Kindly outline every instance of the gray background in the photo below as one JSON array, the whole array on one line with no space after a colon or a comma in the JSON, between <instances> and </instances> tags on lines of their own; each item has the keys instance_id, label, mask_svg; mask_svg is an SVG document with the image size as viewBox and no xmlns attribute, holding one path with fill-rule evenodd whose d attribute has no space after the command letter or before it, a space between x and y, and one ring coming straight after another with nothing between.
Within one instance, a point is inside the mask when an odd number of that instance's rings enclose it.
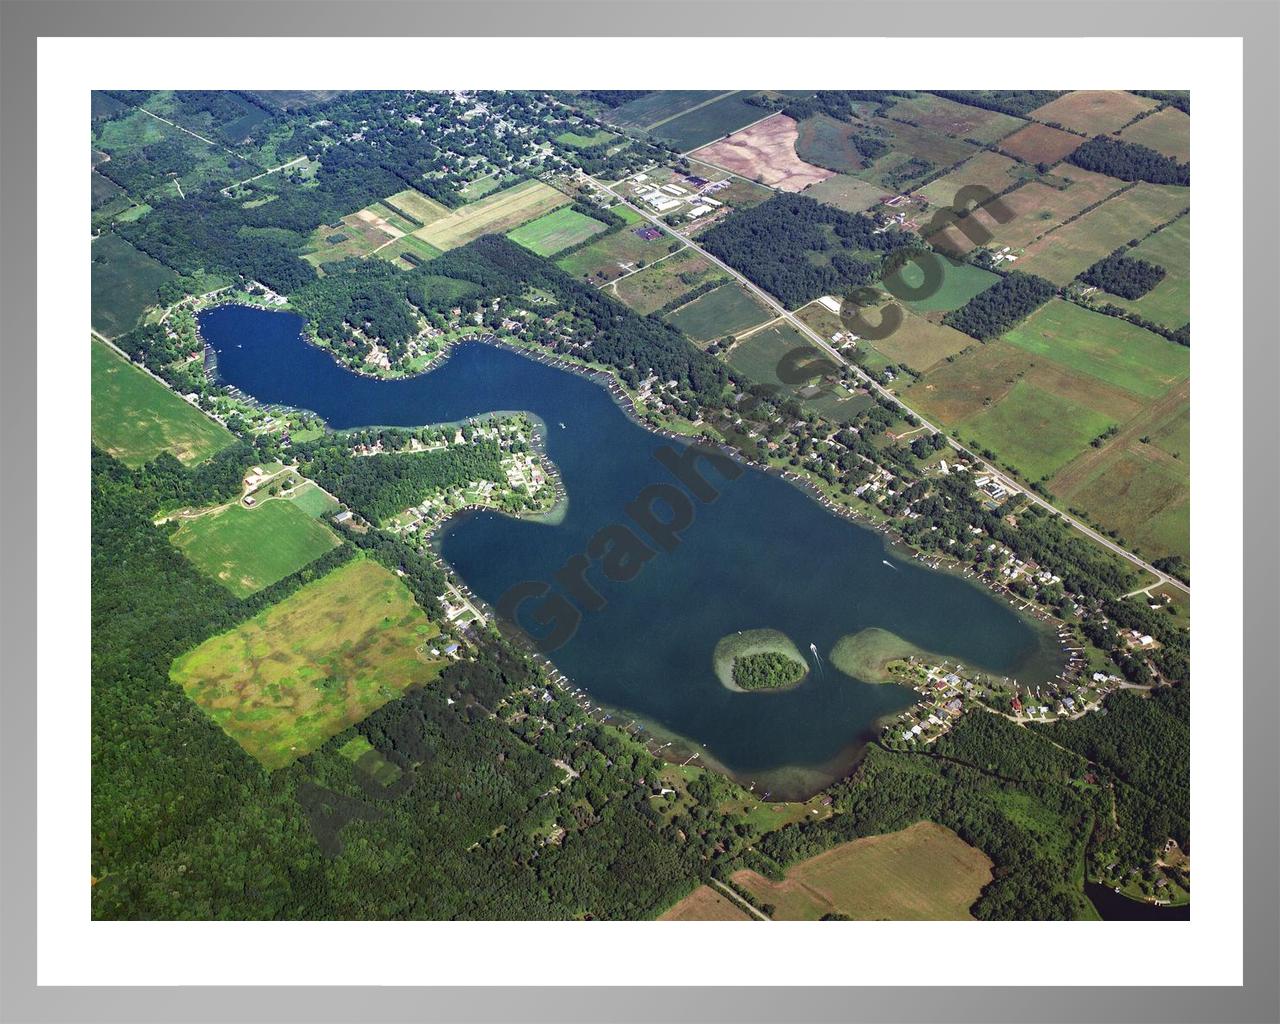
<instances>
[{"instance_id":1,"label":"gray background","mask_svg":"<svg viewBox=\"0 0 1280 1024\"><path fill-rule=\"evenodd\" d=\"M1125 1021L1280 1021L1280 930L1278 696L1277 511L1280 507L1275 404L1279 381L1276 326L1277 150L1280 18L1275 2L1178 2L852 3L683 2L577 3L272 2L18 2L0 0L0 285L3 301L0 346L0 560L3 687L0 691L0 1015L4 1020L217 1021L473 1020L626 1021L664 1020ZM1240 988L778 988L506 989L434 988L36 988L35 983L35 530L35 490L13 482L36 479L35 454L35 39L40 36L387 36L390 25L400 36L529 35L943 36L1231 36L1245 39L1245 409L1222 409L1224 419L1245 418L1245 706L1244 986ZM1133 950L1134 980L1160 976L1158 924L1150 941ZM920 87L944 86L946 72L914 69ZM673 950L696 957L696 931ZM850 978L856 979L857 949L850 948ZM341 951L334 949L334 972L341 972Z\"/></svg>"}]
</instances>

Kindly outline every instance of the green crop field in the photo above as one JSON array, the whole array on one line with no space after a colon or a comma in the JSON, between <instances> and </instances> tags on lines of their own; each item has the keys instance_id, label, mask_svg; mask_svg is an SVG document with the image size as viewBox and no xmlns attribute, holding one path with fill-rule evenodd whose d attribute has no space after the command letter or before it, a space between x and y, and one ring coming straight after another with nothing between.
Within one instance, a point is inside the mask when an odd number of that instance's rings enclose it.
<instances>
[{"instance_id":1,"label":"green crop field","mask_svg":"<svg viewBox=\"0 0 1280 1024\"><path fill-rule=\"evenodd\" d=\"M1130 240L1142 238L1157 226L1173 219L1189 207L1189 189L1183 186L1146 184L1141 182L1028 246L1017 268L1045 277L1057 285L1065 285L1095 262Z\"/></svg>"},{"instance_id":2,"label":"green crop field","mask_svg":"<svg viewBox=\"0 0 1280 1024\"><path fill-rule=\"evenodd\" d=\"M709 342L730 335L738 335L771 319L773 313L742 286L736 283L726 283L667 315L666 320L678 328L694 341Z\"/></svg>"},{"instance_id":3,"label":"green crop field","mask_svg":"<svg viewBox=\"0 0 1280 1024\"><path fill-rule=\"evenodd\" d=\"M174 661L169 675L205 713L252 756L269 768L280 768L305 755L411 687L436 679L445 662L431 657L427 645L438 632L393 573L363 557L338 568L232 630L212 638Z\"/></svg>"},{"instance_id":4,"label":"green crop field","mask_svg":"<svg viewBox=\"0 0 1280 1024\"><path fill-rule=\"evenodd\" d=\"M1005 335L1004 340L1027 351L1146 398L1158 398L1189 374L1189 348L1171 342L1123 320L1088 310L1068 301L1053 299L1020 325Z\"/></svg>"},{"instance_id":5,"label":"green crop field","mask_svg":"<svg viewBox=\"0 0 1280 1024\"><path fill-rule=\"evenodd\" d=\"M899 832L853 840L790 867L783 882L773 882L750 870L737 871L732 880L745 888L760 902L774 906L774 920L817 920L827 913L839 913L856 920L971 920L970 908L992 876L992 862L984 853L961 840L953 831L923 820Z\"/></svg>"},{"instance_id":6,"label":"green crop field","mask_svg":"<svg viewBox=\"0 0 1280 1024\"><path fill-rule=\"evenodd\" d=\"M999 281L997 275L967 263L957 263L938 255L934 260L942 279L933 293L912 299L911 292L922 288L925 280L925 272L917 262L908 262L888 279L888 283L907 296L898 300L917 313L942 312L957 309Z\"/></svg>"},{"instance_id":7,"label":"green crop field","mask_svg":"<svg viewBox=\"0 0 1280 1024\"><path fill-rule=\"evenodd\" d=\"M1165 268L1166 277L1148 293L1133 300L1110 295L1105 296L1106 301L1132 311L1150 321L1172 328L1180 327L1189 322L1190 280L1190 215L1189 213L1147 238L1137 247L1126 254L1133 258L1140 258Z\"/></svg>"},{"instance_id":8,"label":"green crop field","mask_svg":"<svg viewBox=\"0 0 1280 1024\"><path fill-rule=\"evenodd\" d=\"M1190 159L1190 116L1173 107L1168 107L1136 122L1124 130L1119 137L1125 141L1145 146L1183 163Z\"/></svg>"},{"instance_id":9,"label":"green crop field","mask_svg":"<svg viewBox=\"0 0 1280 1024\"><path fill-rule=\"evenodd\" d=\"M1020 380L994 405L957 425L957 432L965 439L976 439L980 445L995 451L1001 460L1014 466L1028 479L1035 480L1050 476L1069 462L1113 423L1107 416L1066 400L1025 380Z\"/></svg>"},{"instance_id":10,"label":"green crop field","mask_svg":"<svg viewBox=\"0 0 1280 1024\"><path fill-rule=\"evenodd\" d=\"M652 129L652 134L672 144L681 152L687 152L720 138L766 116L770 111L744 102L749 93L737 92L690 109Z\"/></svg>"},{"instance_id":11,"label":"green crop field","mask_svg":"<svg viewBox=\"0 0 1280 1024\"><path fill-rule=\"evenodd\" d=\"M823 354L795 328L782 320L756 331L734 345L727 356L730 366L752 382L777 386L783 385L778 376L778 366L787 353L799 347L810 349L817 355Z\"/></svg>"},{"instance_id":12,"label":"green crop field","mask_svg":"<svg viewBox=\"0 0 1280 1024\"><path fill-rule=\"evenodd\" d=\"M198 568L242 599L291 574L324 554L339 543L335 535L314 516L292 501L269 497L252 509L237 503L181 521L171 540Z\"/></svg>"},{"instance_id":13,"label":"green crop field","mask_svg":"<svg viewBox=\"0 0 1280 1024\"><path fill-rule=\"evenodd\" d=\"M551 256L573 245L580 243L605 230L606 225L569 207L565 207L554 211L508 232L507 237L540 256Z\"/></svg>"},{"instance_id":14,"label":"green crop field","mask_svg":"<svg viewBox=\"0 0 1280 1024\"><path fill-rule=\"evenodd\" d=\"M299 487L295 488L288 498L295 506L307 514L320 519L336 512L339 506L337 500L330 495L313 482L307 480Z\"/></svg>"},{"instance_id":15,"label":"green crop field","mask_svg":"<svg viewBox=\"0 0 1280 1024\"><path fill-rule=\"evenodd\" d=\"M609 233L557 261L556 265L575 278L601 283L618 278L642 260L649 264L680 247L681 243L665 233L661 237L650 240L643 239L635 233L638 228L629 226Z\"/></svg>"},{"instance_id":16,"label":"green crop field","mask_svg":"<svg viewBox=\"0 0 1280 1024\"><path fill-rule=\"evenodd\" d=\"M377 257L394 263L404 269L410 269L432 259L440 254L440 250L412 234L407 234L377 249L374 253Z\"/></svg>"},{"instance_id":17,"label":"green crop field","mask_svg":"<svg viewBox=\"0 0 1280 1024\"><path fill-rule=\"evenodd\" d=\"M139 368L134 366L103 342L91 339L91 432L94 443L130 467L140 466L166 450L187 465L197 463L235 442L234 435Z\"/></svg>"},{"instance_id":18,"label":"green crop field","mask_svg":"<svg viewBox=\"0 0 1280 1024\"><path fill-rule=\"evenodd\" d=\"M91 319L93 328L106 337L113 338L125 333L137 325L147 307L156 305L158 286L176 278L172 271L140 251L116 234L107 234L92 242L91 285Z\"/></svg>"},{"instance_id":19,"label":"green crop field","mask_svg":"<svg viewBox=\"0 0 1280 1024\"><path fill-rule=\"evenodd\" d=\"M526 181L492 194L436 219L413 233L442 251L462 245L483 234L507 232L570 202L569 197L541 181Z\"/></svg>"},{"instance_id":20,"label":"green crop field","mask_svg":"<svg viewBox=\"0 0 1280 1024\"><path fill-rule=\"evenodd\" d=\"M645 129L672 118L698 104L713 100L721 93L704 90L658 90L646 96L633 100L605 113L606 120L623 127Z\"/></svg>"},{"instance_id":21,"label":"green crop field","mask_svg":"<svg viewBox=\"0 0 1280 1024\"><path fill-rule=\"evenodd\" d=\"M661 308L711 281L727 280L726 274L690 247L678 252L616 282L611 288L618 298L638 313L647 314Z\"/></svg>"}]
</instances>

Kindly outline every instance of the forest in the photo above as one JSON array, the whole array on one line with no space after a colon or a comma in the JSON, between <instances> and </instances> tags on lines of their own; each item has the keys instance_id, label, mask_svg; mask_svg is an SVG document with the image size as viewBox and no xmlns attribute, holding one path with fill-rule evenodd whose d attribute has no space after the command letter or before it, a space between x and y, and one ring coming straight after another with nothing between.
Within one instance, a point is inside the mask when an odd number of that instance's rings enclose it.
<instances>
[{"instance_id":1,"label":"forest","mask_svg":"<svg viewBox=\"0 0 1280 1024\"><path fill-rule=\"evenodd\" d=\"M1049 281L1029 273L1013 271L989 288L970 299L965 305L947 314L942 322L982 341L999 336L1018 324L1056 294L1057 288Z\"/></svg>"},{"instance_id":2,"label":"forest","mask_svg":"<svg viewBox=\"0 0 1280 1024\"><path fill-rule=\"evenodd\" d=\"M369 522L380 523L421 502L431 494L461 486L469 482L483 480L504 483L506 478L500 462L501 450L495 441L484 439L432 451L354 456L344 446L314 447L301 458L301 470Z\"/></svg>"},{"instance_id":3,"label":"forest","mask_svg":"<svg viewBox=\"0 0 1280 1024\"><path fill-rule=\"evenodd\" d=\"M1142 259L1125 256L1125 250L1121 249L1094 263L1080 275L1080 280L1110 293L1130 300L1139 298L1160 283L1166 275L1165 269Z\"/></svg>"},{"instance_id":4,"label":"forest","mask_svg":"<svg viewBox=\"0 0 1280 1024\"><path fill-rule=\"evenodd\" d=\"M802 195L780 194L755 207L738 211L700 236L704 248L742 273L791 309L826 294L841 294L853 287L866 285L879 275L883 254L919 241L915 236L895 228L879 231L875 220L860 214L850 214Z\"/></svg>"},{"instance_id":5,"label":"forest","mask_svg":"<svg viewBox=\"0 0 1280 1024\"><path fill-rule=\"evenodd\" d=\"M1128 181L1143 181L1156 184L1190 185L1190 163L1180 164L1175 160L1144 146L1103 135L1099 135L1078 147L1067 159L1072 163L1084 169Z\"/></svg>"},{"instance_id":6,"label":"forest","mask_svg":"<svg viewBox=\"0 0 1280 1024\"><path fill-rule=\"evenodd\" d=\"M1043 90L985 90L953 91L933 90L936 95L973 106L1015 116L1026 117L1032 111L1065 94L1063 91Z\"/></svg>"},{"instance_id":7,"label":"forest","mask_svg":"<svg viewBox=\"0 0 1280 1024\"><path fill-rule=\"evenodd\" d=\"M406 273L384 260L351 258L329 266L324 277L315 279L290 295L291 305L309 321L319 337L329 341L354 345L358 353L369 346L369 341L378 341L384 345L392 362L397 362L406 354L408 341L418 334L420 326L408 301Z\"/></svg>"}]
</instances>

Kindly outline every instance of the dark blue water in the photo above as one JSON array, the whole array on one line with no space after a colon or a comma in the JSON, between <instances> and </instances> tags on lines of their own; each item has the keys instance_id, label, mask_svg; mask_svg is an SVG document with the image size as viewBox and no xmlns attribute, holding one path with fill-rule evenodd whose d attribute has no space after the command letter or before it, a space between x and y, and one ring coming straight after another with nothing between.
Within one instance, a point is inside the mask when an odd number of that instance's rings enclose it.
<instances>
[{"instance_id":1,"label":"dark blue water","mask_svg":"<svg viewBox=\"0 0 1280 1024\"><path fill-rule=\"evenodd\" d=\"M1189 904L1176 907L1162 907L1152 904L1138 901L1114 892L1113 887L1092 883L1085 883L1085 892L1099 913L1103 920L1190 921L1190 909Z\"/></svg>"},{"instance_id":2,"label":"dark blue water","mask_svg":"<svg viewBox=\"0 0 1280 1024\"><path fill-rule=\"evenodd\" d=\"M608 603L601 611L586 612L574 636L551 656L559 668L596 698L689 741L740 778L757 780L777 796L811 792L847 769L878 720L913 703L916 695L901 686L863 684L833 669L826 657L840 635L876 625L923 646L998 673L1045 679L1058 672L1055 644L988 592L963 579L895 558L879 534L832 515L794 486L766 473L749 469L733 481L706 473L721 495L709 503L694 502L696 515L673 552L658 552L630 582L611 582L593 565L586 576ZM314 410L334 428L449 422L496 410L528 410L546 423L547 452L558 468L568 497L567 515L555 525L483 513L457 518L441 535L440 552L477 594L493 605L517 581L550 581L568 559L586 550L589 539L607 524L631 522L623 509L649 484L676 482L653 453L677 443L647 431L628 418L602 387L582 377L486 344L462 344L440 368L416 378L386 382L353 374L300 337L298 316L227 305L200 315L202 334L217 353L220 377L260 400ZM712 649L724 635L759 627L785 632L803 653L814 643L823 660L801 685L787 692L737 693L723 687L713 672Z\"/></svg>"}]
</instances>

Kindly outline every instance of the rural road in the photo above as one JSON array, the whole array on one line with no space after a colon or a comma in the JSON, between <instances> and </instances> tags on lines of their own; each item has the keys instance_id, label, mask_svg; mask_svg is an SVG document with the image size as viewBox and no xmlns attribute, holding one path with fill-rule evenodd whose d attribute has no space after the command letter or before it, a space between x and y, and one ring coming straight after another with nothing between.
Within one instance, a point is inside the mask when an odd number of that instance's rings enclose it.
<instances>
[{"instance_id":1,"label":"rural road","mask_svg":"<svg viewBox=\"0 0 1280 1024\"><path fill-rule=\"evenodd\" d=\"M722 883L718 879L710 879L714 885L731 899L736 904L757 918L764 921L769 921L773 920L740 897L736 892Z\"/></svg>"},{"instance_id":2,"label":"rural road","mask_svg":"<svg viewBox=\"0 0 1280 1024\"><path fill-rule=\"evenodd\" d=\"M668 225L610 186L584 173L585 178L634 210L654 225L672 234L741 284L796 329L819 346L841 365L849 367L864 385L917 419L930 430L944 432L870 377L858 366L847 359L818 334L772 296L749 280L741 273L704 249L688 236ZM1108 550L1154 576L1163 584L1167 584L1189 595L1191 589L1181 581L1163 572L1079 520L1058 508L972 452L948 434L947 439L951 448L969 457L1007 489L1023 493L1029 501L1060 516L1064 521Z\"/></svg>"}]
</instances>

